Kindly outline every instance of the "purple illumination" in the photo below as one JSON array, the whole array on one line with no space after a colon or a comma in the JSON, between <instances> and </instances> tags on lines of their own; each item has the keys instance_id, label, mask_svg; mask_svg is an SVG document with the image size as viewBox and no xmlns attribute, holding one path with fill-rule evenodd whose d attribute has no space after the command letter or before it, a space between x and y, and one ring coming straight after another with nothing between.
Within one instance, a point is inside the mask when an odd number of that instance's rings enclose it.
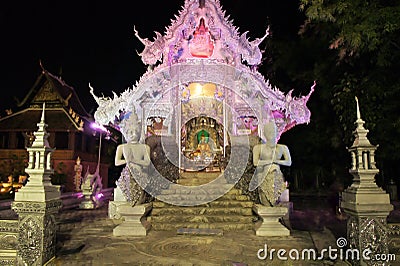
<instances>
[{"instance_id":1,"label":"purple illumination","mask_svg":"<svg viewBox=\"0 0 400 266\"><path fill-rule=\"evenodd\" d=\"M100 193L96 194L96 197L98 200L104 196L103 193Z\"/></svg>"},{"instance_id":2,"label":"purple illumination","mask_svg":"<svg viewBox=\"0 0 400 266\"><path fill-rule=\"evenodd\" d=\"M108 131L104 126L94 122L95 123L91 123L91 128L97 131L102 131L100 132L108 133Z\"/></svg>"}]
</instances>

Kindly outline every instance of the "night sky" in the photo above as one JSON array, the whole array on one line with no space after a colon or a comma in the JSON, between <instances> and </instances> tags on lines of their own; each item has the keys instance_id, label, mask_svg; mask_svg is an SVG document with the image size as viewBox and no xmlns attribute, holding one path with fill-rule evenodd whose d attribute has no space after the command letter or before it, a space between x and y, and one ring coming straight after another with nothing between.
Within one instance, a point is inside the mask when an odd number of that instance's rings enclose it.
<instances>
[{"instance_id":1,"label":"night sky","mask_svg":"<svg viewBox=\"0 0 400 266\"><path fill-rule=\"evenodd\" d=\"M170 20L180 11L185 0L169 0L141 1L140 6L137 1L106 1L40 1L3 1L0 6L0 21L2 64L0 79L1 92L6 94L0 98L0 115L4 116L4 110L14 105L14 97L22 99L32 86L40 73L40 59L45 69L57 76L60 72L63 80L75 89L89 112L93 112L97 106L89 93L88 82L94 87L97 94L111 95L111 90L120 93L137 82L146 69L136 51L142 52L143 46L135 37L133 31L134 25L142 38L153 39L155 30L164 33L165 27L171 25ZM267 25L271 26L272 34L271 38L280 34L295 35L302 20L296 1L275 1L267 0L262 3L254 0L220 0L221 4L241 33L249 31L248 35L251 39L263 36Z\"/></svg>"}]
</instances>

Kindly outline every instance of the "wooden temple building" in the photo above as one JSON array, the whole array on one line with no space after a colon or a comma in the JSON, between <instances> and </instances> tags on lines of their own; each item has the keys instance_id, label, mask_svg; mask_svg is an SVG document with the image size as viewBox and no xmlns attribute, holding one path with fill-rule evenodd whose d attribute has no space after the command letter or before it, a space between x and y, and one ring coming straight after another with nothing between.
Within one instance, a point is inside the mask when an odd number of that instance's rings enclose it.
<instances>
[{"instance_id":1,"label":"wooden temple building","mask_svg":"<svg viewBox=\"0 0 400 266\"><path fill-rule=\"evenodd\" d=\"M32 87L21 101L17 102L15 112L9 112L7 116L0 118L0 176L2 181L7 181L8 176L13 175L16 183L19 174L23 174L24 165L27 158L26 148L32 144L34 139L33 132L37 130L37 124L40 120L44 102L45 104L45 121L48 126L47 131L49 135L49 146L56 149L53 154L53 167L58 175L64 176L61 181L64 191L75 191L74 178L75 174L74 167L79 156L83 167L82 176L88 171L92 174L96 170L100 154L101 161L99 168L104 188L108 186L108 171L110 159L106 151L110 150L110 145L113 146L113 141L104 141L105 135L95 131L91 126L94 121L93 117L82 104L74 88L65 83L61 78L54 75L43 68L41 73ZM101 147L101 153L99 153L99 140L100 134L103 139Z\"/></svg>"}]
</instances>

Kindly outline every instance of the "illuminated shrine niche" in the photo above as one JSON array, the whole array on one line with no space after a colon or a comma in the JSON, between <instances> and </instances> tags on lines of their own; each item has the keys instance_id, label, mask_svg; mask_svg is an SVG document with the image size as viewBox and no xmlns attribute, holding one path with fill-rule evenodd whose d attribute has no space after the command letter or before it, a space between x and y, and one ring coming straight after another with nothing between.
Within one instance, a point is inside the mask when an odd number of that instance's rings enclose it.
<instances>
[{"instance_id":1,"label":"illuminated shrine niche","mask_svg":"<svg viewBox=\"0 0 400 266\"><path fill-rule=\"evenodd\" d=\"M205 21L204 18L200 18L200 23L193 35L193 39L189 41L189 47L191 55L198 58L207 58L211 56L213 52L214 48L214 44L209 33L208 29L205 25Z\"/></svg>"}]
</instances>

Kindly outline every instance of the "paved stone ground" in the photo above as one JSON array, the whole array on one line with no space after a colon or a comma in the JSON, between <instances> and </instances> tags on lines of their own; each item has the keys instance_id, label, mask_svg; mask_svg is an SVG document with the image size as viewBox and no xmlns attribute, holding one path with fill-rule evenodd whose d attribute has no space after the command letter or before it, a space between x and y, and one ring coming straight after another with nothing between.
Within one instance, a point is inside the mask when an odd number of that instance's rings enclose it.
<instances>
[{"instance_id":1,"label":"paved stone ground","mask_svg":"<svg viewBox=\"0 0 400 266\"><path fill-rule=\"evenodd\" d=\"M175 231L150 231L147 237L112 237L112 230L119 223L107 218L107 208L105 206L96 210L71 210L61 213L59 217L60 221L57 248L57 265L267 265L325 265L333 264L333 262L298 262L297 264L292 261L283 262L276 259L272 261L258 259L257 252L267 244L268 249L274 248L277 250L281 248L288 250L295 248L300 250L307 248L316 248L315 239L326 243L328 239L335 240L329 230L313 232L293 229L290 237L256 237L253 231L235 232L224 232L224 236L199 236L177 235Z\"/></svg>"},{"instance_id":2,"label":"paved stone ground","mask_svg":"<svg viewBox=\"0 0 400 266\"><path fill-rule=\"evenodd\" d=\"M308 203L300 202L295 204L290 220L291 236L287 237L256 237L253 231L231 232L224 232L223 236L201 236L177 235L176 231L150 231L147 237L114 237L112 231L120 222L107 218L107 204L98 209L92 210L83 210L73 209L60 211L57 218L59 229L57 233L56 265L186 265L234 265L238 266L247 265L352 265L342 261L331 261L327 259L323 261L284 261L276 259L276 252L273 260L260 260L257 256L258 250L264 248L266 244L269 250L282 248L287 250L296 249L300 250L309 248L320 250L329 246L336 247L336 239L341 236L346 237L346 221L335 215L331 207L321 204L315 204L311 207ZM0 219L9 219L16 218L15 213L10 209L0 211ZM396 204L397 211L392 213L389 218L394 222L400 222L400 212Z\"/></svg>"},{"instance_id":3,"label":"paved stone ground","mask_svg":"<svg viewBox=\"0 0 400 266\"><path fill-rule=\"evenodd\" d=\"M347 265L343 262L323 261L281 261L276 258L276 253L274 260L260 260L257 256L258 250L264 248L266 244L269 250L282 248L287 250L294 249L317 249L326 248L330 245L336 247L336 237L332 231L341 236L345 233L345 222L335 217L329 208L321 208L302 210L294 209L289 223L292 228L290 237L257 237L253 231L231 232L224 232L223 236L201 236L177 235L176 231L150 231L147 237L113 237L112 231L120 222L107 219L107 205L99 209L93 210L66 210L59 214L59 227L56 264L61 265L239 265Z\"/></svg>"}]
</instances>

